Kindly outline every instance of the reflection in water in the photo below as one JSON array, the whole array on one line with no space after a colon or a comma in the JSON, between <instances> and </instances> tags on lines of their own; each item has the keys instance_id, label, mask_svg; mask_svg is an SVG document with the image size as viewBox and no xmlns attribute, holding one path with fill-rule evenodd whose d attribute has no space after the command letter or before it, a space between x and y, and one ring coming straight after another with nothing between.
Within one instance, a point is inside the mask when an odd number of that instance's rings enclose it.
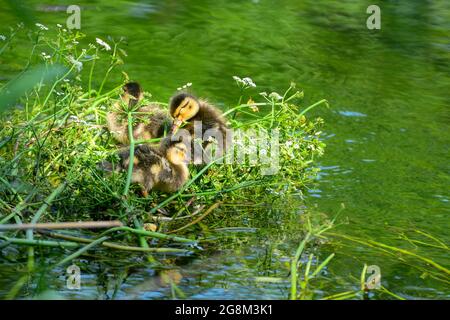
<instances>
[{"instance_id":1,"label":"reflection in water","mask_svg":"<svg viewBox=\"0 0 450 320\"><path fill-rule=\"evenodd\" d=\"M450 16L449 1L382 2L382 30L370 31L365 28L366 10L371 1L330 2L326 1L282 1L283 5L270 1L201 1L191 2L171 1L123 2L80 1L83 11L82 31L89 35L91 41L97 37L126 37L128 58L123 68L132 78L141 81L157 100L164 101L181 85L192 81L194 91L226 108L236 103L239 93L232 80L232 76L251 76L258 87L250 92L255 99L261 91L281 91L293 80L306 91L305 104L326 97L332 105L331 110L314 110L314 114L323 117L326 123L326 154L320 161L319 185L310 190L307 196L309 206L332 215L344 203L346 208L342 214L348 222L339 229L343 232L401 246L395 234L387 232L389 226L424 230L448 244L449 184L448 148L450 144L448 102L450 59L447 22ZM286 284L255 283L251 277L268 274L286 277L286 261L295 250L299 236L295 234L270 246L270 255L265 242L256 236L240 250L233 248L216 255L206 254L175 268L180 275L174 285L189 298L286 298ZM431 280L419 278L416 272L404 264L388 260L365 247L354 245L340 248L328 273L332 285L324 285L317 294L348 290L358 283L345 278L350 275L357 278L364 263L381 265L385 287L407 298L424 297L449 297L449 292ZM69 298L128 298L149 299L178 297L180 293L171 286L161 285L161 272L141 265L132 273L125 264L104 272L105 278L94 276L102 268L98 265L83 276L84 288L81 293L66 291L61 286L61 272L58 281L49 279L48 286ZM0 288L10 288L16 276L8 263L1 262ZM41 21L51 26L64 20L64 14L55 9L37 13ZM18 48L16 65L0 65L1 73L13 76L29 52ZM429 256L444 265L449 265L448 258L430 249ZM3 11L0 16L6 25L14 20ZM116 294L109 278L120 277ZM18 254L9 248L6 256L3 251L1 260ZM273 234L265 237L273 243Z\"/></svg>"}]
</instances>

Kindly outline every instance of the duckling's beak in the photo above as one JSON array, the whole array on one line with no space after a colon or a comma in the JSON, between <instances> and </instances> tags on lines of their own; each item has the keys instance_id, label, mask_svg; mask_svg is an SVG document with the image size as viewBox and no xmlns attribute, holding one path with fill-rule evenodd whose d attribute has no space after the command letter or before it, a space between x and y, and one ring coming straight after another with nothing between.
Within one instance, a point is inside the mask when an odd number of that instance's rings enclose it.
<instances>
[{"instance_id":1,"label":"duckling's beak","mask_svg":"<svg viewBox=\"0 0 450 320\"><path fill-rule=\"evenodd\" d=\"M175 119L172 126L171 131L173 133L178 130L178 129L181 125L182 124L182 120L178 119Z\"/></svg>"}]
</instances>

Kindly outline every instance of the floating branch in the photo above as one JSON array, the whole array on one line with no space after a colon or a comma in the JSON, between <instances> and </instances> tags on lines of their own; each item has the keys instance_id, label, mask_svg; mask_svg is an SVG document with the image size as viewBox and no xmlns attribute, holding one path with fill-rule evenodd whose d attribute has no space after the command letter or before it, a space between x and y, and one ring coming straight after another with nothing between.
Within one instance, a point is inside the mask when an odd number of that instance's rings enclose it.
<instances>
[{"instance_id":1,"label":"floating branch","mask_svg":"<svg viewBox=\"0 0 450 320\"><path fill-rule=\"evenodd\" d=\"M57 238L65 239L70 241L35 240L29 240L20 238L16 238L0 237L2 239L8 244L14 244L19 245L32 246L53 247L70 249L71 248L77 248L82 247L82 243L91 243L95 241L95 240L78 237L62 235L60 234L51 233L49 236ZM171 248L166 248L162 247L158 248L144 248L124 245L116 243L110 242L102 242L101 246L117 250L139 252L166 253L186 253L191 252L187 249Z\"/></svg>"},{"instance_id":2,"label":"floating branch","mask_svg":"<svg viewBox=\"0 0 450 320\"><path fill-rule=\"evenodd\" d=\"M167 253L187 253L190 251L185 249L171 248L166 248L162 247L154 248L147 247L147 248L133 246L129 246L117 243L111 242L106 242L106 241L102 243L102 246L118 250L140 252L144 252ZM63 239L69 241L85 243L90 243L94 241L93 239L84 238L52 232L45 232L45 234L51 237Z\"/></svg>"}]
</instances>

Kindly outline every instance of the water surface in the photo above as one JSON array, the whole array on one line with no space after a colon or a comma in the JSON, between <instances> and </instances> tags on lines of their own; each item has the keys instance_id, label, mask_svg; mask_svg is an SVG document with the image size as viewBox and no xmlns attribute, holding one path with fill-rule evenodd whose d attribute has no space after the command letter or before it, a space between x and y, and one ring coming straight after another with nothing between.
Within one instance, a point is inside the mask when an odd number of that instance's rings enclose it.
<instances>
[{"instance_id":1,"label":"water surface","mask_svg":"<svg viewBox=\"0 0 450 320\"><path fill-rule=\"evenodd\" d=\"M91 40L125 37L128 56L122 69L141 83L157 100L166 101L177 87L192 81L195 93L225 107L235 104L240 93L231 76L250 76L258 86L250 93L255 97L262 91L284 92L292 80L306 92L304 106L323 98L329 99L331 109L315 109L311 115L325 118L324 140L327 144L326 154L318 164L322 169L317 184L306 196L308 207L332 217L344 203L341 219L347 223L338 227L340 232L414 250L413 246L399 239L395 228L423 230L450 245L449 226L450 176L449 172L450 118L449 108L450 68L450 3L446 1L385 1L381 2L382 30L366 29L366 9L371 1L348 1L337 3L326 1L261 0L245 1L172 1L77 1L82 7L82 30ZM262 283L251 279L258 276L287 277L285 266L301 238L293 235L284 240L256 232L243 246L223 247L213 254L205 254L180 264L177 270L183 275L178 285L187 297L195 299L248 298L287 298L289 283ZM450 298L449 286L426 277L412 267L364 246L355 244L341 247L324 246L321 257L335 250L337 255L326 271L327 281L315 291L316 298L356 288L363 263L381 266L383 286L404 298ZM83 291L75 292L64 289L64 270L55 271L45 277L47 287L68 298L126 298L149 299L171 298L175 293L163 284L154 269L136 268L113 296L115 281L130 263L114 261L92 262L92 274L83 276ZM66 1L29 1L38 9L37 16L42 23L53 26L65 21L66 14L53 5L72 4ZM19 48L16 61L1 61L2 78L11 77L20 67L28 52ZM7 292L17 279L14 272L1 267L0 292ZM427 256L448 268L450 263L448 252L429 248ZM0 17L3 22L0 33L18 20L7 10L2 10Z\"/></svg>"}]
</instances>

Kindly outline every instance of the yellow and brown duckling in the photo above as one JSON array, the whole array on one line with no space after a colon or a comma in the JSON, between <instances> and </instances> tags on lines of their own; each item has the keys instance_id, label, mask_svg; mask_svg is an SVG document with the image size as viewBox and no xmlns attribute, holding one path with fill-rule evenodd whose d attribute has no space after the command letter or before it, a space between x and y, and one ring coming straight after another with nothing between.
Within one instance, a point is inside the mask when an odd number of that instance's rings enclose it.
<instances>
[{"instance_id":1,"label":"yellow and brown duckling","mask_svg":"<svg viewBox=\"0 0 450 320\"><path fill-rule=\"evenodd\" d=\"M194 121L201 121L202 127L202 136L206 130L213 129L219 130L225 138L227 128L226 121L219 109L203 99L198 99L194 96L186 93L179 93L171 98L170 105L170 113L174 120L172 128L172 132L176 131L184 122L185 124L184 129L188 130L194 136Z\"/></svg>"},{"instance_id":2,"label":"yellow and brown duckling","mask_svg":"<svg viewBox=\"0 0 450 320\"><path fill-rule=\"evenodd\" d=\"M133 129L133 136L135 140L148 140L164 136L165 132L169 131L172 120L166 111L162 109L156 104L150 104L139 107L135 111ZM115 103L112 111L108 112L106 117L108 129L118 142L126 145L129 144L128 123L127 114L123 110L121 103L125 104L130 109L135 108L137 104L141 102L143 98L143 92L141 86L136 82L131 82L124 85L121 100Z\"/></svg>"},{"instance_id":3,"label":"yellow and brown duckling","mask_svg":"<svg viewBox=\"0 0 450 320\"><path fill-rule=\"evenodd\" d=\"M133 170L131 182L139 184L142 188L142 194L147 197L149 190L157 190L170 193L179 190L187 180L189 176L189 172L186 159L186 147L184 143L179 140L173 140L170 136L162 139L158 148L147 144L137 145L134 152ZM118 153L120 160L115 169L117 171L125 171L128 169L130 157L129 148L125 148ZM111 163L107 165L111 168Z\"/></svg>"}]
</instances>

